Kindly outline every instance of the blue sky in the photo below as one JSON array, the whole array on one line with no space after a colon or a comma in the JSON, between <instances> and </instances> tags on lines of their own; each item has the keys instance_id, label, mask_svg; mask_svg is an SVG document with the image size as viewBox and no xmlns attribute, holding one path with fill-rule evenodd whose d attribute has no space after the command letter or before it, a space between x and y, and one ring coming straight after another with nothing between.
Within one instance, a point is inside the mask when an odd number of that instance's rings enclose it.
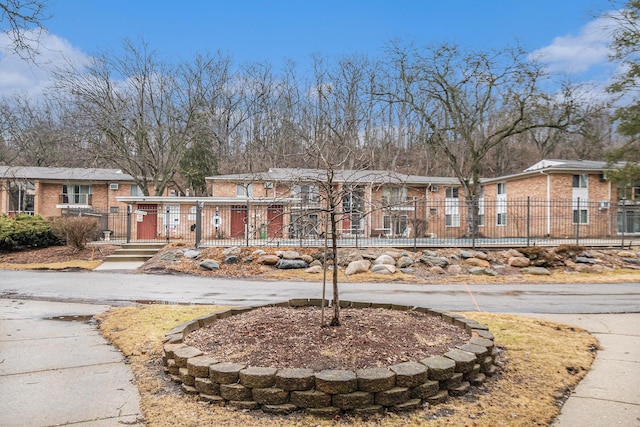
<instances>
[{"instance_id":1,"label":"blue sky","mask_svg":"<svg viewBox=\"0 0 640 427\"><path fill-rule=\"evenodd\" d=\"M398 38L420 45L449 42L475 49L499 48L518 42L529 51L545 53L549 65L556 70L576 75L580 79L606 79L611 70L606 65L606 35L599 16L613 7L608 0L327 0L273 0L267 1L213 0L49 0L50 19L44 23L50 33L42 42L47 48L40 68L36 69L7 54L0 37L0 95L15 89L31 90L45 84L47 77L46 64L58 64L62 55L72 58L120 48L124 39L142 38L165 58L188 59L199 52L220 50L231 55L237 62L268 61L277 66L285 58L290 58L302 65L309 61L310 54L319 53L334 57L355 52L377 55L388 40Z\"/></svg>"}]
</instances>

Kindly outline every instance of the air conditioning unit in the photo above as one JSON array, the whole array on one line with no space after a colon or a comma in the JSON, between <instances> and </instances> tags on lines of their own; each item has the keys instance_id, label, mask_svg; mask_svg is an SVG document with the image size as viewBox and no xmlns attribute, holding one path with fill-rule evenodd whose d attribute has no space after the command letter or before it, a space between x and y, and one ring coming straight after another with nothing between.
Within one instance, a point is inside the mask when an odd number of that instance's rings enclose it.
<instances>
[{"instance_id":1,"label":"air conditioning unit","mask_svg":"<svg viewBox=\"0 0 640 427\"><path fill-rule=\"evenodd\" d=\"M267 189L272 189L273 187L273 182L267 182L269 181L265 182L264 183L264 188Z\"/></svg>"},{"instance_id":2,"label":"air conditioning unit","mask_svg":"<svg viewBox=\"0 0 640 427\"><path fill-rule=\"evenodd\" d=\"M606 210L610 208L610 202L608 201L600 201L599 204L599 210Z\"/></svg>"},{"instance_id":3,"label":"air conditioning unit","mask_svg":"<svg viewBox=\"0 0 640 427\"><path fill-rule=\"evenodd\" d=\"M439 187L437 186L431 186L430 189L431 192L437 192L439 191Z\"/></svg>"},{"instance_id":4,"label":"air conditioning unit","mask_svg":"<svg viewBox=\"0 0 640 427\"><path fill-rule=\"evenodd\" d=\"M109 189L112 190L118 190L119 188L119 184L117 183L110 183L109 185Z\"/></svg>"}]
</instances>

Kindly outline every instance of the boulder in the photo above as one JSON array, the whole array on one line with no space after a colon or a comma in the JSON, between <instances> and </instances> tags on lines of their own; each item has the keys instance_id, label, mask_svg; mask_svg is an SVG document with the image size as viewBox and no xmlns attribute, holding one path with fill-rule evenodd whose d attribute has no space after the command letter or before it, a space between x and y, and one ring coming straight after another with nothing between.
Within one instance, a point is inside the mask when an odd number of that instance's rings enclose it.
<instances>
[{"instance_id":1,"label":"boulder","mask_svg":"<svg viewBox=\"0 0 640 427\"><path fill-rule=\"evenodd\" d=\"M474 257L479 259L486 260L488 259L488 254L484 252L480 251L476 251L474 254Z\"/></svg>"},{"instance_id":2,"label":"boulder","mask_svg":"<svg viewBox=\"0 0 640 427\"><path fill-rule=\"evenodd\" d=\"M448 259L445 257L436 257L423 255L419 260L428 266L431 267L437 266L442 268L446 268L449 263Z\"/></svg>"},{"instance_id":3,"label":"boulder","mask_svg":"<svg viewBox=\"0 0 640 427\"><path fill-rule=\"evenodd\" d=\"M395 265L396 264L396 260L391 256L386 254L383 254L376 258L373 262L374 265L383 264L391 265Z\"/></svg>"},{"instance_id":4,"label":"boulder","mask_svg":"<svg viewBox=\"0 0 640 427\"><path fill-rule=\"evenodd\" d=\"M551 275L551 272L547 269L543 267L526 267L521 269L522 274L541 275Z\"/></svg>"},{"instance_id":5,"label":"boulder","mask_svg":"<svg viewBox=\"0 0 640 427\"><path fill-rule=\"evenodd\" d=\"M366 260L360 260L356 261L351 261L345 270L345 275L349 276L349 275L368 272L371 265L370 261Z\"/></svg>"},{"instance_id":6,"label":"boulder","mask_svg":"<svg viewBox=\"0 0 640 427\"><path fill-rule=\"evenodd\" d=\"M371 271L372 273L381 274L392 274L396 272L396 268L394 265L384 264L376 264L371 267Z\"/></svg>"},{"instance_id":7,"label":"boulder","mask_svg":"<svg viewBox=\"0 0 640 427\"><path fill-rule=\"evenodd\" d=\"M463 259L469 259L474 257L474 254L470 251L465 250L461 250L460 253L460 257Z\"/></svg>"},{"instance_id":8,"label":"boulder","mask_svg":"<svg viewBox=\"0 0 640 427\"><path fill-rule=\"evenodd\" d=\"M234 264L238 263L239 259L237 255L229 255L224 260L226 264Z\"/></svg>"},{"instance_id":9,"label":"boulder","mask_svg":"<svg viewBox=\"0 0 640 427\"><path fill-rule=\"evenodd\" d=\"M300 256L300 260L301 259L306 262L310 264L314 261L313 257L309 255L305 254L304 254Z\"/></svg>"},{"instance_id":10,"label":"boulder","mask_svg":"<svg viewBox=\"0 0 640 427\"><path fill-rule=\"evenodd\" d=\"M446 273L444 269L438 266L434 266L429 268L429 272L433 274L438 274L438 275Z\"/></svg>"},{"instance_id":11,"label":"boulder","mask_svg":"<svg viewBox=\"0 0 640 427\"><path fill-rule=\"evenodd\" d=\"M447 273L453 275L457 275L461 274L462 270L461 266L456 264L451 264L453 265L449 265L446 270Z\"/></svg>"},{"instance_id":12,"label":"boulder","mask_svg":"<svg viewBox=\"0 0 640 427\"><path fill-rule=\"evenodd\" d=\"M423 252L422 252L424 256L433 257L437 257L437 253L433 251L429 250L423 250Z\"/></svg>"},{"instance_id":13,"label":"boulder","mask_svg":"<svg viewBox=\"0 0 640 427\"><path fill-rule=\"evenodd\" d=\"M322 262L316 259L312 261L309 264L310 267L318 266L322 266L323 265Z\"/></svg>"},{"instance_id":14,"label":"boulder","mask_svg":"<svg viewBox=\"0 0 640 427\"><path fill-rule=\"evenodd\" d=\"M515 256L508 259L508 264L509 266L518 267L527 267L531 264L529 258L523 256L517 257L519 256Z\"/></svg>"},{"instance_id":15,"label":"boulder","mask_svg":"<svg viewBox=\"0 0 640 427\"><path fill-rule=\"evenodd\" d=\"M279 251L275 253L283 259L287 260L291 260L300 259L300 254L296 251Z\"/></svg>"},{"instance_id":16,"label":"boulder","mask_svg":"<svg viewBox=\"0 0 640 427\"><path fill-rule=\"evenodd\" d=\"M157 257L158 260L169 261L175 261L176 259L176 255L174 252L170 251L166 251L159 254Z\"/></svg>"},{"instance_id":17,"label":"boulder","mask_svg":"<svg viewBox=\"0 0 640 427\"><path fill-rule=\"evenodd\" d=\"M624 257L626 258L622 258L623 261L627 263L638 265L640 265L640 259L638 258L628 258Z\"/></svg>"},{"instance_id":18,"label":"boulder","mask_svg":"<svg viewBox=\"0 0 640 427\"><path fill-rule=\"evenodd\" d=\"M402 256L397 260L396 265L396 267L401 268L405 268L411 266L414 262L412 258L408 256Z\"/></svg>"},{"instance_id":19,"label":"boulder","mask_svg":"<svg viewBox=\"0 0 640 427\"><path fill-rule=\"evenodd\" d=\"M252 253L253 256L259 256L267 254L265 253L267 252L261 249L256 249L258 250L254 250Z\"/></svg>"},{"instance_id":20,"label":"boulder","mask_svg":"<svg viewBox=\"0 0 640 427\"><path fill-rule=\"evenodd\" d=\"M492 267L488 261L480 259L473 257L465 259L465 264L476 267L488 268Z\"/></svg>"},{"instance_id":21,"label":"boulder","mask_svg":"<svg viewBox=\"0 0 640 427\"><path fill-rule=\"evenodd\" d=\"M219 270L220 266L220 264L218 261L210 259L206 259L201 262L198 266L199 269L206 270L210 271Z\"/></svg>"},{"instance_id":22,"label":"boulder","mask_svg":"<svg viewBox=\"0 0 640 427\"><path fill-rule=\"evenodd\" d=\"M316 266L311 266L303 271L306 273L315 274L323 273L323 267L320 265L314 265Z\"/></svg>"},{"instance_id":23,"label":"boulder","mask_svg":"<svg viewBox=\"0 0 640 427\"><path fill-rule=\"evenodd\" d=\"M223 251L223 255L228 256L233 255L237 256L241 254L241 248L236 246L234 247L225 248Z\"/></svg>"},{"instance_id":24,"label":"boulder","mask_svg":"<svg viewBox=\"0 0 640 427\"><path fill-rule=\"evenodd\" d=\"M183 253L184 258L185 257L188 258L193 259L197 258L200 254L201 251L197 250L188 250Z\"/></svg>"},{"instance_id":25,"label":"boulder","mask_svg":"<svg viewBox=\"0 0 640 427\"><path fill-rule=\"evenodd\" d=\"M276 268L281 269L305 269L309 267L308 263L302 260L298 259L281 259L275 266Z\"/></svg>"},{"instance_id":26,"label":"boulder","mask_svg":"<svg viewBox=\"0 0 640 427\"><path fill-rule=\"evenodd\" d=\"M273 255L262 255L255 261L259 264L264 265L276 265L280 260L279 256Z\"/></svg>"},{"instance_id":27,"label":"boulder","mask_svg":"<svg viewBox=\"0 0 640 427\"><path fill-rule=\"evenodd\" d=\"M575 262L578 263L589 264L593 264L597 263L597 260L594 258L585 257L581 256L577 256L576 258L575 256Z\"/></svg>"},{"instance_id":28,"label":"boulder","mask_svg":"<svg viewBox=\"0 0 640 427\"><path fill-rule=\"evenodd\" d=\"M499 274L498 273L490 268L480 267L473 267L469 269L469 273L473 275L479 275L496 276Z\"/></svg>"},{"instance_id":29,"label":"boulder","mask_svg":"<svg viewBox=\"0 0 640 427\"><path fill-rule=\"evenodd\" d=\"M503 256L508 259L514 257L524 257L524 255L522 253L515 249L509 249L503 253Z\"/></svg>"}]
</instances>

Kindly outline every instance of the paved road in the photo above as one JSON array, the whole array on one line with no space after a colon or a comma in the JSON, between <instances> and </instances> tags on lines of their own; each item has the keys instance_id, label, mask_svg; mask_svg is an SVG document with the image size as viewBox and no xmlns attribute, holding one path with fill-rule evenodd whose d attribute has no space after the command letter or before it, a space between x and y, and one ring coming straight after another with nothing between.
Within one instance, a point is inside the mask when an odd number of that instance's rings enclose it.
<instances>
[{"instance_id":1,"label":"paved road","mask_svg":"<svg viewBox=\"0 0 640 427\"><path fill-rule=\"evenodd\" d=\"M131 273L97 272L42 272L1 270L0 275L0 296L22 298L118 305L136 301L148 301L227 305L253 305L286 300L291 298L308 297L316 298L322 296L321 283L272 281L229 280L178 275L151 275ZM482 311L492 312L535 313L615 313L640 312L640 283L615 284L471 285L467 288L464 284L428 285L381 283L340 283L341 300L362 300L420 305L438 309L457 311L476 311L475 300ZM328 285L327 298L332 294Z\"/></svg>"}]
</instances>

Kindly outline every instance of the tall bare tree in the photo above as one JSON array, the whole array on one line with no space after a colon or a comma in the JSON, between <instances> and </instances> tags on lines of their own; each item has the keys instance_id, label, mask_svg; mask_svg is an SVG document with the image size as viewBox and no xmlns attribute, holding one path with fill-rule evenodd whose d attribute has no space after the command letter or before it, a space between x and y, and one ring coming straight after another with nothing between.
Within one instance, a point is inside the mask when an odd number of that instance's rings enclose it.
<instances>
[{"instance_id":1,"label":"tall bare tree","mask_svg":"<svg viewBox=\"0 0 640 427\"><path fill-rule=\"evenodd\" d=\"M390 103L401 103L407 105L412 118L423 126L425 142L436 147L446 158L453 173L458 179L472 208L480 193L480 173L487 154L495 147L508 141L514 136L542 127L562 128L567 126L569 118L569 108L553 122L539 122L532 113L535 106L547 98L539 88L539 83L544 74L542 66L525 58L525 53L517 48L508 48L498 51L465 51L456 46L446 44L419 49L411 45L405 46L393 42L389 47L388 81L400 82L392 88L381 87L377 89L378 96ZM475 230L474 224L470 224L470 232Z\"/></svg>"},{"instance_id":2,"label":"tall bare tree","mask_svg":"<svg viewBox=\"0 0 640 427\"><path fill-rule=\"evenodd\" d=\"M15 53L26 59L33 59L37 51L39 38L44 30L43 22L49 17L46 11L47 4L46 0L0 0L0 31L6 32L12 44L12 48Z\"/></svg>"},{"instance_id":3,"label":"tall bare tree","mask_svg":"<svg viewBox=\"0 0 640 427\"><path fill-rule=\"evenodd\" d=\"M151 184L155 195L161 195L166 187L173 179L179 168L179 163L200 122L197 120L202 108L202 100L198 93L192 90L190 75L176 66L170 66L160 60L156 52L149 49L148 45L142 41L139 45L126 41L121 55L103 53L95 58L89 66L83 69L70 68L57 73L57 86L71 99L82 123L94 130L98 137L89 148L111 163L132 175L145 194L149 193L146 185Z\"/></svg>"}]
</instances>

